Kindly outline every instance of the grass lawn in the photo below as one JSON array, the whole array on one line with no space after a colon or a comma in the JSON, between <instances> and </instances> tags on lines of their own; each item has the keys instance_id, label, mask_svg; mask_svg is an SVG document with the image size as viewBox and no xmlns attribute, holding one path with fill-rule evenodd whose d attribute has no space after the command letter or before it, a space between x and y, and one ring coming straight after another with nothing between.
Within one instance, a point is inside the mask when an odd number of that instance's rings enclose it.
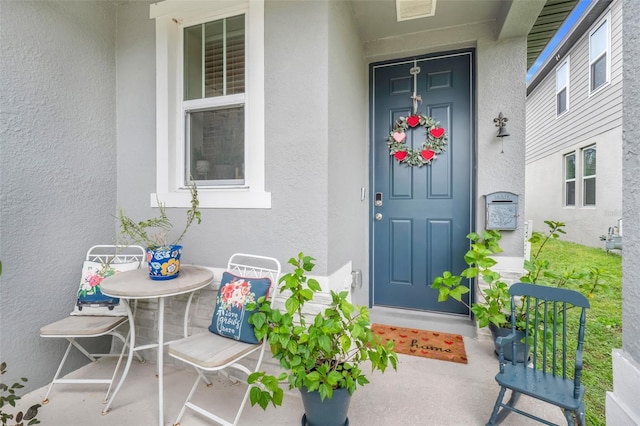
<instances>
[{"instance_id":1,"label":"grass lawn","mask_svg":"<svg viewBox=\"0 0 640 426\"><path fill-rule=\"evenodd\" d=\"M549 240L543 250L540 259L547 259L551 264L551 269L555 271L570 270L574 269L579 271L592 267L607 270L608 276L602 281L606 283L590 299L591 307L587 312L587 317L584 350L584 365L582 382L586 389L585 401L586 409L586 424L591 425L605 425L605 393L613 389L611 349L622 347L622 297L621 293L622 271L622 258L618 252L606 253L603 249L593 248L557 240ZM532 252L536 250L534 245Z\"/></svg>"}]
</instances>

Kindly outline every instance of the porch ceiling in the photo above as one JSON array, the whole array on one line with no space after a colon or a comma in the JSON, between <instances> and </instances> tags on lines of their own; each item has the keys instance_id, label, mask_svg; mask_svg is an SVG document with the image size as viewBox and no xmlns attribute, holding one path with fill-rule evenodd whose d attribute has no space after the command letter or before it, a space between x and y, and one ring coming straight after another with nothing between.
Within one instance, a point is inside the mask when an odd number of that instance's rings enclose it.
<instances>
[{"instance_id":1,"label":"porch ceiling","mask_svg":"<svg viewBox=\"0 0 640 426\"><path fill-rule=\"evenodd\" d=\"M531 66L570 13L578 4L578 0L548 0L527 37L527 70Z\"/></svg>"},{"instance_id":2,"label":"porch ceiling","mask_svg":"<svg viewBox=\"0 0 640 426\"><path fill-rule=\"evenodd\" d=\"M531 65L571 11L579 0L436 0L435 16L402 21L398 22L396 18L396 0L350 0L356 24L363 43L409 34L468 25L485 22L495 22L496 39L505 39L513 37L527 36L527 68Z\"/></svg>"},{"instance_id":3,"label":"porch ceiling","mask_svg":"<svg viewBox=\"0 0 640 426\"><path fill-rule=\"evenodd\" d=\"M452 27L478 22L494 20L501 6L501 2L494 0L436 0L435 16L414 19L398 22L396 18L396 0L351 0L356 23L363 43L408 34Z\"/></svg>"}]
</instances>

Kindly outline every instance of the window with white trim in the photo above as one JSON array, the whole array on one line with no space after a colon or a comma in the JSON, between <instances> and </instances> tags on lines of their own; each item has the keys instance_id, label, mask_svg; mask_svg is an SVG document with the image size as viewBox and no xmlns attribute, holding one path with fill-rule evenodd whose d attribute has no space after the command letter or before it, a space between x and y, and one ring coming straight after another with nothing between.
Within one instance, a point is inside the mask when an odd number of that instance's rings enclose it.
<instances>
[{"instance_id":1,"label":"window with white trim","mask_svg":"<svg viewBox=\"0 0 640 426\"><path fill-rule=\"evenodd\" d=\"M156 22L156 50L157 162L156 166L157 194L151 194L151 202L155 205L156 197L170 207L188 207L190 198L187 183L192 178L198 185L201 208L271 208L271 195L265 191L264 78L264 0L247 0L188 2L167 0L150 5L150 15Z\"/></svg>"},{"instance_id":2,"label":"window with white trim","mask_svg":"<svg viewBox=\"0 0 640 426\"><path fill-rule=\"evenodd\" d=\"M244 90L245 48L245 14L189 26L184 29L183 69L184 79L183 85L184 93L182 105L185 121L186 176L192 176L199 186L244 185L244 149L245 95Z\"/></svg>"},{"instance_id":3,"label":"window with white trim","mask_svg":"<svg viewBox=\"0 0 640 426\"><path fill-rule=\"evenodd\" d=\"M559 116L568 110L569 106L569 61L568 59L556 69L556 94L557 116Z\"/></svg>"},{"instance_id":4,"label":"window with white trim","mask_svg":"<svg viewBox=\"0 0 640 426\"><path fill-rule=\"evenodd\" d=\"M589 58L590 92L594 92L609 82L610 70L610 33L608 15L595 28L590 34L589 39Z\"/></svg>"},{"instance_id":5,"label":"window with white trim","mask_svg":"<svg viewBox=\"0 0 640 426\"><path fill-rule=\"evenodd\" d=\"M573 152L564 156L564 206L575 206L576 202L576 190L575 186L576 182L576 157L575 152Z\"/></svg>"},{"instance_id":6,"label":"window with white trim","mask_svg":"<svg viewBox=\"0 0 640 426\"><path fill-rule=\"evenodd\" d=\"M582 192L583 206L596 206L596 146L592 145L582 150Z\"/></svg>"}]
</instances>

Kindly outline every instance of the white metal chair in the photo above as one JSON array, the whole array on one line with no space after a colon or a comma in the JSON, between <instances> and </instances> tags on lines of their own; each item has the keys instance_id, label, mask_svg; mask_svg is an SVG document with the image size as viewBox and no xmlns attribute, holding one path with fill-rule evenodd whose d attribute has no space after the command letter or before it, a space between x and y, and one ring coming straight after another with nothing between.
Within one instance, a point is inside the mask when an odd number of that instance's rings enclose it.
<instances>
[{"instance_id":1,"label":"white metal chair","mask_svg":"<svg viewBox=\"0 0 640 426\"><path fill-rule=\"evenodd\" d=\"M106 276L126 270L139 269L144 262L146 254L141 246L97 245L92 247L87 251L75 309L68 317L40 328L40 336L46 338L65 338L69 343L52 381L42 402L44 404L50 402L48 398L54 384L64 383L69 384L109 384L104 400L105 404L129 342L129 334L125 337L117 329L128 323L128 318L125 310L119 309L118 300L102 296L99 290L99 282ZM94 363L100 357L117 356L118 360L112 376L107 379L86 379L60 378L61 372L73 346ZM115 336L122 341L122 351L118 354L106 354L92 353L79 343L78 339L99 337L107 335ZM140 362L144 361L137 353L136 355Z\"/></svg>"},{"instance_id":2,"label":"white metal chair","mask_svg":"<svg viewBox=\"0 0 640 426\"><path fill-rule=\"evenodd\" d=\"M194 335L175 341L169 345L169 355L195 367L199 374L174 424L178 426L187 408L188 408L222 425L237 425L252 388L248 386L233 421L231 422L195 404L191 401L201 379L210 387L210 381L205 377L204 372L211 372L231 368L241 371L247 375L259 370L264 356L264 352L267 345L266 339L256 344L248 343L209 332ZM269 292L269 297L273 295L278 283L281 267L280 263L277 259L268 257L244 254L233 254L228 262L227 271L237 277L251 279L269 278L272 282ZM248 360L247 356L257 352L257 360ZM253 365L252 369L247 365Z\"/></svg>"}]
</instances>

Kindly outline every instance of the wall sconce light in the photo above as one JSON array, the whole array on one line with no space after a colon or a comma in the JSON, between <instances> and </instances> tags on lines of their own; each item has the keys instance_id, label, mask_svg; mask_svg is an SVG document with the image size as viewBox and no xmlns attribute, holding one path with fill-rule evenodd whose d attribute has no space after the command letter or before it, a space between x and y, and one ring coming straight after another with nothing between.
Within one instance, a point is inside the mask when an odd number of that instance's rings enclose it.
<instances>
[{"instance_id":1,"label":"wall sconce light","mask_svg":"<svg viewBox=\"0 0 640 426\"><path fill-rule=\"evenodd\" d=\"M507 130L506 127L506 123L509 119L503 115L501 111L498 116L498 117L493 119L495 126L499 128L499 130L497 136L501 140L502 144L501 153L504 153L503 148L503 138L508 136L510 135Z\"/></svg>"}]
</instances>

